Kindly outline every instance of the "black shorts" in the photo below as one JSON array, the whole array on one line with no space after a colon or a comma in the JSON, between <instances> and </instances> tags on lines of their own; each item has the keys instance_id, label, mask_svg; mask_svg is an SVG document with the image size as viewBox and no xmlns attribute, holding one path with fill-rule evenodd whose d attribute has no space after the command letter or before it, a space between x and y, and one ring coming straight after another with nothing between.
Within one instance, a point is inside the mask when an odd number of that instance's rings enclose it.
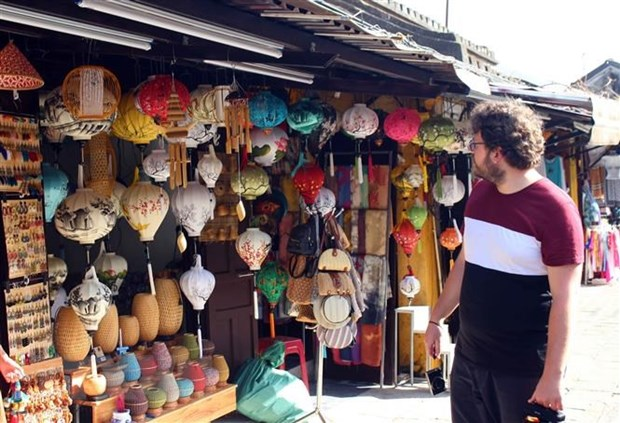
<instances>
[{"instance_id":1,"label":"black shorts","mask_svg":"<svg viewBox=\"0 0 620 423\"><path fill-rule=\"evenodd\" d=\"M453 423L520 423L524 421L525 408L528 400L532 395L539 380L539 376L517 376L496 374L483 367L475 365L457 356L455 358L450 378L451 414Z\"/></svg>"}]
</instances>

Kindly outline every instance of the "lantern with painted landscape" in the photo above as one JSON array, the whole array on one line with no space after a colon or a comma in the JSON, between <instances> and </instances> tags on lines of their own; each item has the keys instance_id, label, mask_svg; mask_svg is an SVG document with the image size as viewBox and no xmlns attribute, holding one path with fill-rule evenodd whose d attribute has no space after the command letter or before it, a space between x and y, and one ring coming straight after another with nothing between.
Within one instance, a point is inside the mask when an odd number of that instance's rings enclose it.
<instances>
[{"instance_id":1,"label":"lantern with painted landscape","mask_svg":"<svg viewBox=\"0 0 620 423\"><path fill-rule=\"evenodd\" d=\"M239 172L232 174L230 183L233 192L249 200L253 200L262 195L269 189L269 178L266 172L261 167L257 166L253 163L248 163L244 169Z\"/></svg>"},{"instance_id":2,"label":"lantern with painted landscape","mask_svg":"<svg viewBox=\"0 0 620 423\"><path fill-rule=\"evenodd\" d=\"M273 128L285 121L288 113L287 107L284 101L270 92L268 91L262 91L249 99L249 115L251 123L258 128Z\"/></svg>"}]
</instances>

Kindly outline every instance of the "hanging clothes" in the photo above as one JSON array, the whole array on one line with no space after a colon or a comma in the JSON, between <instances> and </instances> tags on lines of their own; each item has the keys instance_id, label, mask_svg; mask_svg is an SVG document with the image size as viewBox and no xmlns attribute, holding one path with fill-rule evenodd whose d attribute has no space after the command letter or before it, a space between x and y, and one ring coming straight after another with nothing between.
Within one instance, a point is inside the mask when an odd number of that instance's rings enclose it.
<instances>
[{"instance_id":1,"label":"hanging clothes","mask_svg":"<svg viewBox=\"0 0 620 423\"><path fill-rule=\"evenodd\" d=\"M561 156L556 156L550 159L545 158L545 166L546 174L547 178L551 180L555 184L566 192L567 188L563 160Z\"/></svg>"}]
</instances>

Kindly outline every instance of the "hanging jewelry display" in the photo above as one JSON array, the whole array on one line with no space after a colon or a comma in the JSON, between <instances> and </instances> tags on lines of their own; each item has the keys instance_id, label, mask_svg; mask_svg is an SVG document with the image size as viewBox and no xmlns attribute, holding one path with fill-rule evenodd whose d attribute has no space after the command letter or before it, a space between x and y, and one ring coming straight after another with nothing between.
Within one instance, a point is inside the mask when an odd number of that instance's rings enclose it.
<instances>
[{"instance_id":1,"label":"hanging jewelry display","mask_svg":"<svg viewBox=\"0 0 620 423\"><path fill-rule=\"evenodd\" d=\"M41 180L41 166L42 156L39 143L38 121L33 118L0 113L0 192L19 193L26 195L34 194L41 195L43 191Z\"/></svg>"}]
</instances>

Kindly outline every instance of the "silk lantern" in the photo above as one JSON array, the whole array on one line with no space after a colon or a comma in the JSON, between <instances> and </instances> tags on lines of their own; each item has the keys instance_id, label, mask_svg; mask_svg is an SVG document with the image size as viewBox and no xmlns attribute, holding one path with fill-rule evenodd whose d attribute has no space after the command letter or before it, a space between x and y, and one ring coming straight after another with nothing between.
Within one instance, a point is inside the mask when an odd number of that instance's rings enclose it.
<instances>
[{"instance_id":1,"label":"silk lantern","mask_svg":"<svg viewBox=\"0 0 620 423\"><path fill-rule=\"evenodd\" d=\"M357 173L357 177L360 184L364 182L363 174L362 161L360 151L360 141L376 132L379 126L379 119L377 113L370 109L363 103L356 103L354 106L344 112L342 120L342 130L348 135L352 137L356 140L356 153L355 164Z\"/></svg>"},{"instance_id":2,"label":"silk lantern","mask_svg":"<svg viewBox=\"0 0 620 423\"><path fill-rule=\"evenodd\" d=\"M94 265L97 276L100 282L104 283L111 291L113 297L117 296L128 271L128 264L125 258L113 252L104 252L95 260Z\"/></svg>"},{"instance_id":3,"label":"silk lantern","mask_svg":"<svg viewBox=\"0 0 620 423\"><path fill-rule=\"evenodd\" d=\"M287 107L284 101L270 92L268 91L263 91L250 98L248 103L250 120L253 125L258 128L273 128L285 121L288 113Z\"/></svg>"},{"instance_id":4,"label":"silk lantern","mask_svg":"<svg viewBox=\"0 0 620 423\"><path fill-rule=\"evenodd\" d=\"M261 168L252 163L248 163L246 167L240 172L234 173L231 177L230 184L233 192L249 200L253 200L266 192L269 187L269 178L266 172Z\"/></svg>"},{"instance_id":5,"label":"silk lantern","mask_svg":"<svg viewBox=\"0 0 620 423\"><path fill-rule=\"evenodd\" d=\"M153 75L137 87L135 97L135 104L138 110L145 114L163 122L168 121L168 108L171 95L174 90L178 97L181 110L185 112L190 102L190 94L187 88L183 83L169 75Z\"/></svg>"},{"instance_id":6,"label":"silk lantern","mask_svg":"<svg viewBox=\"0 0 620 423\"><path fill-rule=\"evenodd\" d=\"M217 156L214 147L211 143L208 149L208 154L204 154L199 161L197 165L198 172L204 181L207 187L212 189L215 188L216 183L223 169L223 165L221 161Z\"/></svg>"},{"instance_id":7,"label":"silk lantern","mask_svg":"<svg viewBox=\"0 0 620 423\"><path fill-rule=\"evenodd\" d=\"M55 256L51 254L48 254L48 266L47 281L51 299L54 300L56 296L58 290L62 285L66 279L68 274L68 268L66 262L60 258Z\"/></svg>"},{"instance_id":8,"label":"silk lantern","mask_svg":"<svg viewBox=\"0 0 620 423\"><path fill-rule=\"evenodd\" d=\"M156 124L152 117L141 112L135 107L135 96L131 93L126 93L121 97L116 118L112 124L111 129L113 135L117 137L131 142L138 145L144 144L148 144L158 136L164 134L164 128Z\"/></svg>"},{"instance_id":9,"label":"silk lantern","mask_svg":"<svg viewBox=\"0 0 620 423\"><path fill-rule=\"evenodd\" d=\"M323 121L323 112L318 102L305 98L292 105L289 109L286 120L290 128L304 135L308 135L317 128L318 128Z\"/></svg>"},{"instance_id":10,"label":"silk lantern","mask_svg":"<svg viewBox=\"0 0 620 423\"><path fill-rule=\"evenodd\" d=\"M0 90L12 90L14 99L18 99L17 91L26 90L32 90L40 88L44 85L44 81L36 70L27 59L15 45L11 40L0 52Z\"/></svg>"},{"instance_id":11,"label":"silk lantern","mask_svg":"<svg viewBox=\"0 0 620 423\"><path fill-rule=\"evenodd\" d=\"M450 207L462 200L465 194L465 185L454 175L444 175L441 179L434 184L432 192L433 194L433 198L439 203L447 207Z\"/></svg>"},{"instance_id":12,"label":"silk lantern","mask_svg":"<svg viewBox=\"0 0 620 423\"><path fill-rule=\"evenodd\" d=\"M394 239L403 249L408 258L410 257L415 247L421 236L415 229L413 225L404 212L403 212L399 223L392 229L392 235Z\"/></svg>"},{"instance_id":13,"label":"silk lantern","mask_svg":"<svg viewBox=\"0 0 620 423\"><path fill-rule=\"evenodd\" d=\"M235 245L237 252L242 259L249 267L252 271L260 270L262 263L267 256L271 248L271 237L266 233L257 228L249 228L237 238Z\"/></svg>"},{"instance_id":14,"label":"silk lantern","mask_svg":"<svg viewBox=\"0 0 620 423\"><path fill-rule=\"evenodd\" d=\"M459 230L454 227L449 227L444 230L440 235L439 241L441 246L449 250L450 254L450 269L452 269L454 262L453 254L455 249L459 247L462 243L462 237Z\"/></svg>"},{"instance_id":15,"label":"silk lantern","mask_svg":"<svg viewBox=\"0 0 620 423\"><path fill-rule=\"evenodd\" d=\"M322 108L323 119L321 123L308 137L308 149L311 154L316 155L322 150L324 146L335 134L339 130L340 121L337 113L333 106L324 102L319 102L319 106Z\"/></svg>"},{"instance_id":16,"label":"silk lantern","mask_svg":"<svg viewBox=\"0 0 620 423\"><path fill-rule=\"evenodd\" d=\"M44 193L44 203L45 221L49 223L53 219L55 211L60 203L68 196L68 185L69 181L67 175L57 167L45 162L42 165L42 170Z\"/></svg>"},{"instance_id":17,"label":"silk lantern","mask_svg":"<svg viewBox=\"0 0 620 423\"><path fill-rule=\"evenodd\" d=\"M406 212L409 219L414 226L417 231L421 231L426 220L428 216L428 211L425 205L421 203L421 201L417 198L415 204L408 208Z\"/></svg>"},{"instance_id":18,"label":"silk lantern","mask_svg":"<svg viewBox=\"0 0 620 423\"><path fill-rule=\"evenodd\" d=\"M210 99L207 95L213 88L211 85L205 84L199 84L190 94L190 103L188 106L187 111L190 118L197 123L206 123L210 124L216 122L215 111L215 102Z\"/></svg>"},{"instance_id":19,"label":"silk lantern","mask_svg":"<svg viewBox=\"0 0 620 423\"><path fill-rule=\"evenodd\" d=\"M404 276L399 283L399 289L401 293L407 297L409 301L409 305L411 305L413 298L420 292L421 288L421 284L419 280L414 276L411 270L410 273Z\"/></svg>"},{"instance_id":20,"label":"silk lantern","mask_svg":"<svg viewBox=\"0 0 620 423\"><path fill-rule=\"evenodd\" d=\"M454 124L450 119L440 116L434 116L422 123L419 129L419 140L422 144L424 149L434 152L439 151L452 144L456 141L456 129Z\"/></svg>"},{"instance_id":21,"label":"silk lantern","mask_svg":"<svg viewBox=\"0 0 620 423\"><path fill-rule=\"evenodd\" d=\"M100 322L106 314L111 303L112 297L110 289L98 280L94 266L90 266L86 272L82 283L71 290L68 296L68 301L87 331L92 332L96 331Z\"/></svg>"},{"instance_id":22,"label":"silk lantern","mask_svg":"<svg viewBox=\"0 0 620 423\"><path fill-rule=\"evenodd\" d=\"M165 182L170 175L170 170L169 155L167 151L162 148L159 148L154 150L143 159L142 166L145 174L152 178L156 182Z\"/></svg>"},{"instance_id":23,"label":"silk lantern","mask_svg":"<svg viewBox=\"0 0 620 423\"><path fill-rule=\"evenodd\" d=\"M84 65L71 70L65 77L62 86L62 94L65 104L71 115L80 120L94 120L107 119L113 116L117 109L121 96L121 90L119 81L114 74L107 69L100 66Z\"/></svg>"},{"instance_id":24,"label":"silk lantern","mask_svg":"<svg viewBox=\"0 0 620 423\"><path fill-rule=\"evenodd\" d=\"M314 203L318 196L321 188L323 185L325 177L323 170L317 164L307 164L298 169L293 178L293 184L305 201L306 205L310 205Z\"/></svg>"},{"instance_id":25,"label":"silk lantern","mask_svg":"<svg viewBox=\"0 0 620 423\"><path fill-rule=\"evenodd\" d=\"M274 261L270 261L264 265L256 275L256 285L267 299L270 306L269 322L270 320L270 332L271 338L275 338L275 324L274 309L279 301L282 294L286 289L288 285L289 277L288 272Z\"/></svg>"},{"instance_id":26,"label":"silk lantern","mask_svg":"<svg viewBox=\"0 0 620 423\"><path fill-rule=\"evenodd\" d=\"M406 108L399 108L387 115L383 126L385 134L390 138L398 143L403 144L410 142L418 133L419 128L421 124L421 119L419 114L415 110Z\"/></svg>"},{"instance_id":27,"label":"silk lantern","mask_svg":"<svg viewBox=\"0 0 620 423\"><path fill-rule=\"evenodd\" d=\"M182 225L190 237L198 237L206 223L214 218L214 212L216 203L216 199L214 194L204 186L197 181L189 181L186 188L180 187L176 188L172 196L171 205L172 211L178 223Z\"/></svg>"},{"instance_id":28,"label":"silk lantern","mask_svg":"<svg viewBox=\"0 0 620 423\"><path fill-rule=\"evenodd\" d=\"M125 190L121 198L121 207L126 218L131 227L139 233L140 241L145 242L153 241L155 234L166 216L169 206L169 195L162 189L154 185L147 181L138 181Z\"/></svg>"},{"instance_id":29,"label":"silk lantern","mask_svg":"<svg viewBox=\"0 0 620 423\"><path fill-rule=\"evenodd\" d=\"M272 128L268 129L254 128L250 134L252 141L252 160L260 166L268 167L279 161L285 157L288 143L288 136L285 131L279 128Z\"/></svg>"}]
</instances>

